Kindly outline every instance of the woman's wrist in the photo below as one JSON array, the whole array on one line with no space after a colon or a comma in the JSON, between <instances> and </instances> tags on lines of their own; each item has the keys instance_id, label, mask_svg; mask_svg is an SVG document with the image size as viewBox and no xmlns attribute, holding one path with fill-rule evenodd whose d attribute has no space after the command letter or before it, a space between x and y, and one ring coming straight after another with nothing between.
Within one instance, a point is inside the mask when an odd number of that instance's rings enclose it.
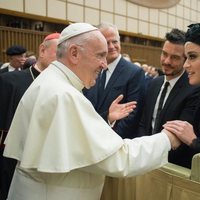
<instances>
[{"instance_id":1,"label":"woman's wrist","mask_svg":"<svg viewBox=\"0 0 200 200\"><path fill-rule=\"evenodd\" d=\"M195 138L193 139L191 144L190 145L190 146L192 149L200 151L200 138L196 137L198 138Z\"/></svg>"}]
</instances>

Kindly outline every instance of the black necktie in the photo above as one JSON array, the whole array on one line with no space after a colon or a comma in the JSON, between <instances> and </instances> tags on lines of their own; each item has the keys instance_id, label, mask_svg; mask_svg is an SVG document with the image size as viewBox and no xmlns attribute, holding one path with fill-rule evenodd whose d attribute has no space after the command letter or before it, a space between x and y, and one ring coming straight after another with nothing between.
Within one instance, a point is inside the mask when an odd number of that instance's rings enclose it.
<instances>
[{"instance_id":1,"label":"black necktie","mask_svg":"<svg viewBox=\"0 0 200 200\"><path fill-rule=\"evenodd\" d=\"M107 69L104 69L106 70L102 70L104 71L100 74L98 90L97 92L98 96L97 94L98 100L96 101L99 101L101 99L102 95L104 92L106 79L106 75Z\"/></svg>"},{"instance_id":2,"label":"black necktie","mask_svg":"<svg viewBox=\"0 0 200 200\"><path fill-rule=\"evenodd\" d=\"M100 80L99 90L100 94L104 91L105 88L106 76L107 69L103 70L103 71L101 75Z\"/></svg>"},{"instance_id":3,"label":"black necktie","mask_svg":"<svg viewBox=\"0 0 200 200\"><path fill-rule=\"evenodd\" d=\"M158 132L156 131L159 131L159 121L160 115L163 105L164 100L166 95L169 84L169 82L165 82L165 84L161 94L158 106L156 117L154 125L154 128L152 133L154 134Z\"/></svg>"}]
</instances>

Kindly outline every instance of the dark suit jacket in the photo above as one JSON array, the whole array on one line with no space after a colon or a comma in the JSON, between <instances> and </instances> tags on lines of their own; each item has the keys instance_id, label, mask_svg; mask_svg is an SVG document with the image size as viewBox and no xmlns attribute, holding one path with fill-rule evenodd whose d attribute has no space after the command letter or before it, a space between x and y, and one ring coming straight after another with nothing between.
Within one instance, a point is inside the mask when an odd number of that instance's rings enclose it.
<instances>
[{"instance_id":1,"label":"dark suit jacket","mask_svg":"<svg viewBox=\"0 0 200 200\"><path fill-rule=\"evenodd\" d=\"M33 79L28 68L27 70L8 72L10 73L2 73L0 76L0 114L1 118L0 123L0 129L3 130L8 130L10 126L12 119L18 104L22 96L31 83L32 83ZM40 73L35 70L35 68L32 68L33 73L35 77Z\"/></svg>"},{"instance_id":2,"label":"dark suit jacket","mask_svg":"<svg viewBox=\"0 0 200 200\"><path fill-rule=\"evenodd\" d=\"M199 100L198 108L195 114L193 126L195 132L198 137L200 137L200 102ZM200 147L198 151L199 153L200 151Z\"/></svg>"},{"instance_id":3,"label":"dark suit jacket","mask_svg":"<svg viewBox=\"0 0 200 200\"><path fill-rule=\"evenodd\" d=\"M191 145L191 147L194 151L196 153L200 153L200 101L198 107L198 108L195 114L195 118L194 120L193 127L194 131L197 136L197 140L196 140L195 144Z\"/></svg>"},{"instance_id":4,"label":"dark suit jacket","mask_svg":"<svg viewBox=\"0 0 200 200\"><path fill-rule=\"evenodd\" d=\"M4 73L0 74L0 130L8 130L11 124L15 111L20 100L26 90L32 82L33 80L32 76L30 72L30 69L25 69L27 70L8 72L10 73ZM0 185L1 197L2 199L6 199L12 178L14 171L16 163L16 160L8 158L3 157L3 153L4 147L2 144L0 147ZM39 75L39 72L34 68L32 68L32 72L35 78ZM3 141L5 140L6 134L4 134L3 137Z\"/></svg>"},{"instance_id":5,"label":"dark suit jacket","mask_svg":"<svg viewBox=\"0 0 200 200\"><path fill-rule=\"evenodd\" d=\"M4 67L6 68L0 69L0 74L7 72L8 72L8 67Z\"/></svg>"},{"instance_id":6,"label":"dark suit jacket","mask_svg":"<svg viewBox=\"0 0 200 200\"><path fill-rule=\"evenodd\" d=\"M127 61L123 58L121 58L113 73L108 82L106 88L102 94L100 94L100 98L98 100L98 94L99 80L98 78L95 86L85 92L84 93L86 97L90 100L98 113L107 121L107 117L109 108L114 99L116 99L122 93L124 97L121 103L129 102L134 100L138 102L137 107L134 112L133 112L127 117L123 119L116 122L114 129L122 138L131 138L135 137L136 129L137 129L141 114L142 102L144 95L144 71L140 68L132 63Z\"/></svg>"},{"instance_id":7,"label":"dark suit jacket","mask_svg":"<svg viewBox=\"0 0 200 200\"><path fill-rule=\"evenodd\" d=\"M159 133L163 129L162 126L164 124L168 121L178 119L182 120L187 121L193 124L194 120L194 113L196 112L200 96L200 87L191 86L188 81L187 73L185 72L176 83L170 93L162 110L159 123ZM153 79L148 86L142 118L140 122L140 126L138 130L138 136L151 135L152 131L152 121L153 113L156 101L162 85L164 81L164 76L160 76L160 77ZM181 145L178 149L174 151L170 151L169 156L169 161L176 164L190 168L191 160L192 153L187 145Z\"/></svg>"},{"instance_id":8,"label":"dark suit jacket","mask_svg":"<svg viewBox=\"0 0 200 200\"><path fill-rule=\"evenodd\" d=\"M195 154L200 153L200 104L197 107L197 108L196 112L193 113L194 119L192 123L193 127L194 127L194 131L197 136L198 139L196 145L194 146L187 146L186 144L182 144L178 149L174 151L172 149L169 153L169 162L179 165L189 168L191 168L192 158ZM200 102L200 100L198 101Z\"/></svg>"}]
</instances>

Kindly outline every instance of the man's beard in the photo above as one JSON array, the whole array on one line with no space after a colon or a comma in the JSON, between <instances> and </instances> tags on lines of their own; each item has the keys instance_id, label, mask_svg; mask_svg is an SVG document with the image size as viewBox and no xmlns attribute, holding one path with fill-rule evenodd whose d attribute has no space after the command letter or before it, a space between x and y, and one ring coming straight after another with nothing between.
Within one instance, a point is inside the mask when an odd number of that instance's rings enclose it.
<instances>
[{"instance_id":1,"label":"man's beard","mask_svg":"<svg viewBox=\"0 0 200 200\"><path fill-rule=\"evenodd\" d=\"M184 70L182 67L181 69L173 71L172 73L165 73L164 69L163 72L163 74L166 76L175 76L179 74L182 74L180 73ZM172 67L168 65L167 67L171 68L172 70ZM167 65L162 65L165 66Z\"/></svg>"}]
</instances>

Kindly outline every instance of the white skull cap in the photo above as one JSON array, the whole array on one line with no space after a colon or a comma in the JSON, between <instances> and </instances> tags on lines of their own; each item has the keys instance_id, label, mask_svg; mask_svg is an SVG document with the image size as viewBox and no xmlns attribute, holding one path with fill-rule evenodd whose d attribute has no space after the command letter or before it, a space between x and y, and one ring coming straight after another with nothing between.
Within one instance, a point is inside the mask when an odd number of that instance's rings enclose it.
<instances>
[{"instance_id":1,"label":"white skull cap","mask_svg":"<svg viewBox=\"0 0 200 200\"><path fill-rule=\"evenodd\" d=\"M71 38L78 35L88 32L95 30L96 30L98 29L90 24L86 23L74 23L72 24L71 24L64 29L61 33L59 40L58 39L58 44L62 43L62 42Z\"/></svg>"}]
</instances>

